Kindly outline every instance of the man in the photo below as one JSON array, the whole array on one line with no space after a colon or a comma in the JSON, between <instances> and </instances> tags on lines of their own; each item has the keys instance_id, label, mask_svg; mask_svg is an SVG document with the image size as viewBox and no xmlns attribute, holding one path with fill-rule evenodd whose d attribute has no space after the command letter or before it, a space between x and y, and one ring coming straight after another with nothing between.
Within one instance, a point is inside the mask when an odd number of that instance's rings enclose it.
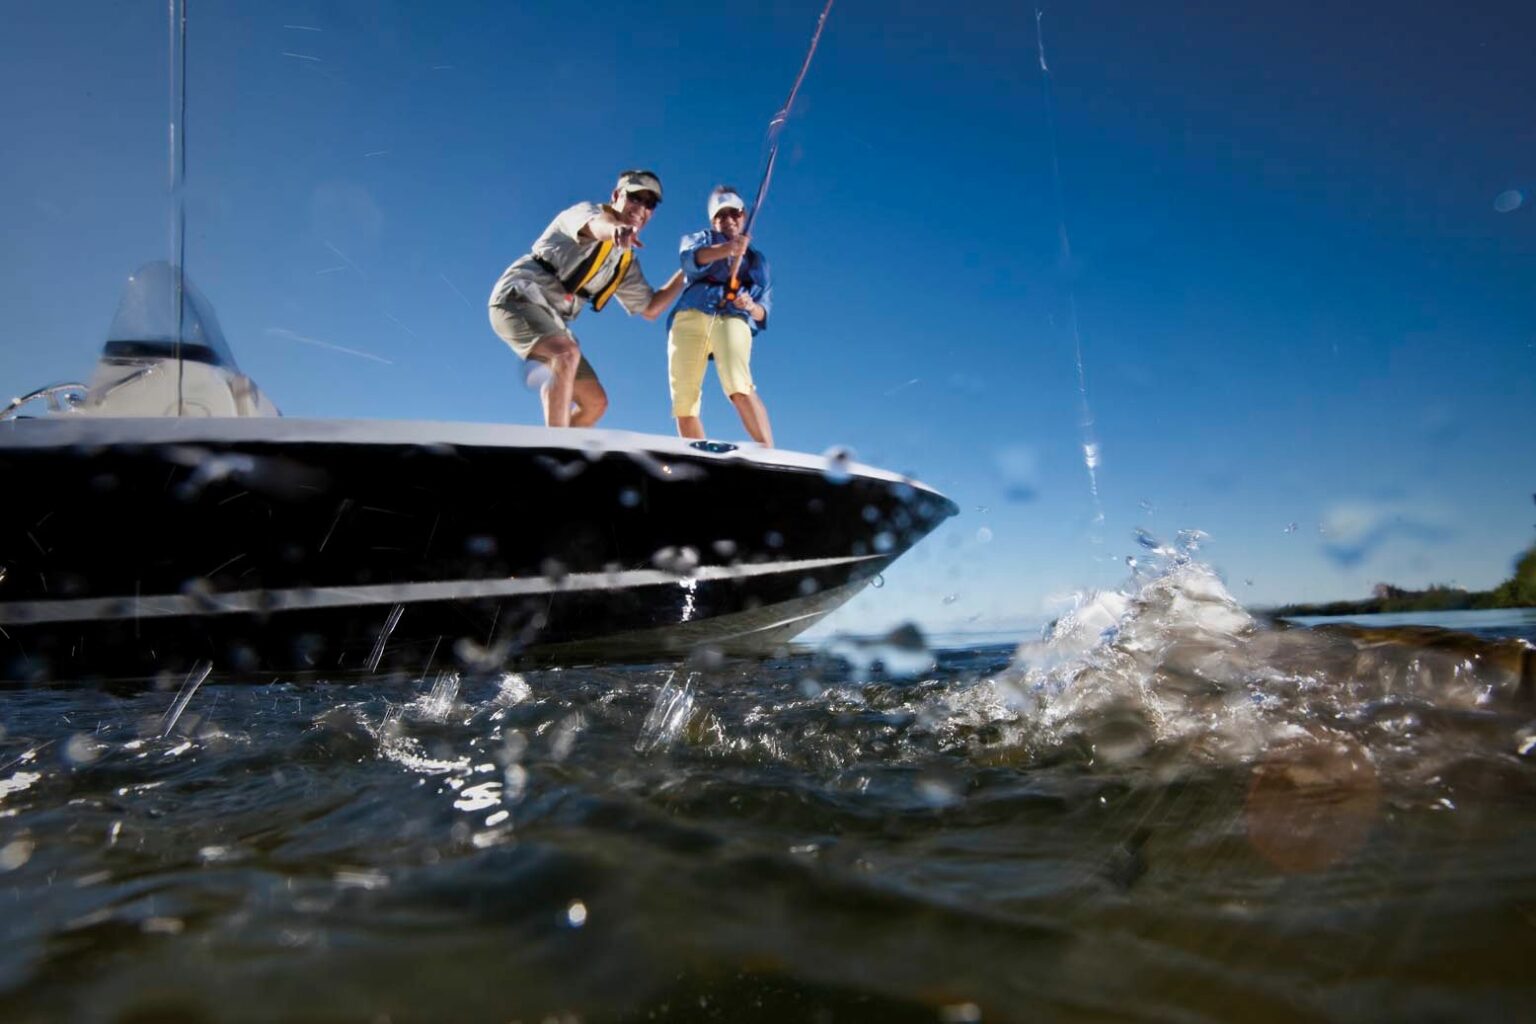
<instances>
[{"instance_id":1,"label":"man","mask_svg":"<svg viewBox=\"0 0 1536 1024\"><path fill-rule=\"evenodd\" d=\"M579 203L558 214L534 244L531 252L511 264L497 281L489 300L489 319L494 330L521 358L544 364L550 372L541 389L545 423L550 427L593 426L607 409L607 395L569 326L585 301L599 311L613 298L628 312L655 321L681 291L684 276L677 272L660 291L653 289L643 275L634 250L642 246L638 236L663 196L659 177L647 170L622 171L608 204Z\"/></svg>"},{"instance_id":2,"label":"man","mask_svg":"<svg viewBox=\"0 0 1536 1024\"><path fill-rule=\"evenodd\" d=\"M706 436L699 416L703 376L710 357L714 358L721 384L749 435L762 446L774 446L768 415L751 377L750 360L753 337L766 327L771 306L771 284L768 260L750 245L750 237L744 233L744 201L734 189L720 185L710 195L707 206L712 229L682 237L680 259L688 285L669 317L668 359L673 412L680 436L701 439ZM739 259L734 292L731 288L732 268Z\"/></svg>"}]
</instances>

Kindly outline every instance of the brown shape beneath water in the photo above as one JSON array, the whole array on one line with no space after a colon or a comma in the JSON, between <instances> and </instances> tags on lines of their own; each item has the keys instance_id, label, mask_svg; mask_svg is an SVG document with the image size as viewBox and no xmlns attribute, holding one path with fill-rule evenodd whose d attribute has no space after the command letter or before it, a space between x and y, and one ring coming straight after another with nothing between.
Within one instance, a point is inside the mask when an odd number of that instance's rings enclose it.
<instances>
[{"instance_id":1,"label":"brown shape beneath water","mask_svg":"<svg viewBox=\"0 0 1536 1024\"><path fill-rule=\"evenodd\" d=\"M1322 739L1273 752L1255 767L1247 795L1246 820L1249 840L1256 851L1280 870L1295 873L1320 871L1354 855L1364 843L1380 812L1380 782L1370 758L1358 744L1343 738Z\"/></svg>"}]
</instances>

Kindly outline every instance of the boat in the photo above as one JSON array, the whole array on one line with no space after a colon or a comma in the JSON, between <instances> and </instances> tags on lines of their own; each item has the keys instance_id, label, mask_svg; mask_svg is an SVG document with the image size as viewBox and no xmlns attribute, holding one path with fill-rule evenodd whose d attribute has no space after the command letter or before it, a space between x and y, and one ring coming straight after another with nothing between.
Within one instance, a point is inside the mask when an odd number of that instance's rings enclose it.
<instances>
[{"instance_id":1,"label":"boat","mask_svg":"<svg viewBox=\"0 0 1536 1024\"><path fill-rule=\"evenodd\" d=\"M0 428L0 685L62 684L96 680L169 680L204 665L230 678L340 678L683 658L700 651L749 656L771 654L872 583L900 555L958 509L950 499L917 481L846 458L617 431L443 422L286 418L237 366L207 300L173 267L155 263L131 277L92 381L43 388L10 404Z\"/></svg>"}]
</instances>

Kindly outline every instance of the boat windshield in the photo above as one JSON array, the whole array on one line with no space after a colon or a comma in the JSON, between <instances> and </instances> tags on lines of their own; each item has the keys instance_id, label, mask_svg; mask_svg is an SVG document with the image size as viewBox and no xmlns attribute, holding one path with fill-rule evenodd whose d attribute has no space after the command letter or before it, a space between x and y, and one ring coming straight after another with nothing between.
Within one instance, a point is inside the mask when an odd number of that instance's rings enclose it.
<instances>
[{"instance_id":1,"label":"boat windshield","mask_svg":"<svg viewBox=\"0 0 1536 1024\"><path fill-rule=\"evenodd\" d=\"M179 357L239 371L210 303L183 273L168 262L158 261L143 265L129 278L110 328L103 354L106 358ZM178 304L178 284L182 301ZM178 333L181 345L177 351Z\"/></svg>"}]
</instances>

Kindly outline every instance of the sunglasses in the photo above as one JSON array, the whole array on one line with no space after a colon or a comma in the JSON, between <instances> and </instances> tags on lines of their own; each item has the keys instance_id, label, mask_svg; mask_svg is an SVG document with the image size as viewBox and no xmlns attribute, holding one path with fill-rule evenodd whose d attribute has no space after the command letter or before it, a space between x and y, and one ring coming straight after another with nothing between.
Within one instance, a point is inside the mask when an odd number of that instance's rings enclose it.
<instances>
[{"instance_id":1,"label":"sunglasses","mask_svg":"<svg viewBox=\"0 0 1536 1024\"><path fill-rule=\"evenodd\" d=\"M649 210L654 210L661 200L652 193L643 191L625 193L627 200Z\"/></svg>"},{"instance_id":2,"label":"sunglasses","mask_svg":"<svg viewBox=\"0 0 1536 1024\"><path fill-rule=\"evenodd\" d=\"M727 207L720 210L714 215L717 218L735 218L739 219L744 217L744 211L736 208Z\"/></svg>"}]
</instances>

